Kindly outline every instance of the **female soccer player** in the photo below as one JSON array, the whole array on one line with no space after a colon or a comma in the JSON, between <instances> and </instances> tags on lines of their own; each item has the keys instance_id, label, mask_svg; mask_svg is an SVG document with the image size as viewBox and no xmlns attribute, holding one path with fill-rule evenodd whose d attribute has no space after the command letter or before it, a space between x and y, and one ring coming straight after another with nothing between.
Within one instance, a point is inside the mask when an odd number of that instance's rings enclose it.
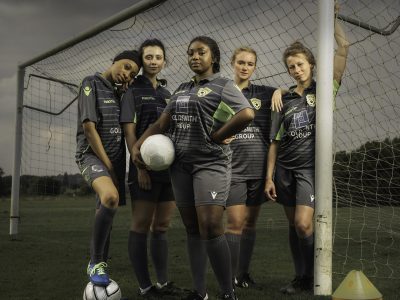
<instances>
[{"instance_id":1,"label":"female soccer player","mask_svg":"<svg viewBox=\"0 0 400 300\"><path fill-rule=\"evenodd\" d=\"M134 146L133 150L135 163L139 166L143 166L140 156L139 150L142 143L148 136L169 131L175 147L176 157L174 162L170 169L172 185L177 205L187 232L187 244L190 263L195 290L185 299L208 299L205 284L205 271L207 254L222 292L221 299L236 299L232 285L232 277L229 248L224 234L223 215L230 184L231 152L226 140L246 127L254 117L254 113L248 101L232 81L219 76L220 62L220 52L217 43L211 38L204 36L198 36L191 41L187 50L189 67L195 74L191 81L181 84L175 92L163 113L156 123L146 131Z\"/></svg>"},{"instance_id":2,"label":"female soccer player","mask_svg":"<svg viewBox=\"0 0 400 300\"><path fill-rule=\"evenodd\" d=\"M315 158L315 127L316 83L313 79L315 60L311 51L299 42L295 42L286 49L283 55L283 61L287 68L289 75L296 80L296 86L290 89L283 97L283 106L281 111L273 116L270 136L273 140L269 148L267 174L265 192L270 200L276 200L283 205L289 224L289 242L296 273L294 280L280 290L287 294L294 294L301 291L313 291L314 255L314 241L313 226L314 200L319 201L314 198ZM346 64L349 44L339 23L335 19L335 29L334 36L337 44L337 48L334 58L334 73L333 77L334 95L337 93ZM276 174L273 180L274 169Z\"/></svg>"},{"instance_id":3,"label":"female soccer player","mask_svg":"<svg viewBox=\"0 0 400 300\"><path fill-rule=\"evenodd\" d=\"M105 72L96 74L85 78L82 83L78 100L78 119L76 160L83 177L96 193L98 201L90 247L90 260L87 270L90 281L96 285L107 286L109 282L109 277L106 271L106 262L107 242L117 206L125 203L125 190L124 186L125 172L125 147L122 129L119 122L120 114L120 87L130 82L137 74L141 66L140 56L137 51L124 51L115 57L112 64Z\"/></svg>"},{"instance_id":4,"label":"female soccer player","mask_svg":"<svg viewBox=\"0 0 400 300\"><path fill-rule=\"evenodd\" d=\"M145 169L139 169L130 161L128 182L132 203L132 218L128 244L129 256L140 287L139 294L147 297L158 292L157 288L163 291L170 291L172 286L168 281L167 272L167 266L168 250L166 233L168 229L175 204L169 175L167 170L157 172ZM171 95L165 87L167 82L156 78L165 65L166 58L164 44L159 39L150 39L143 42L139 50L143 65L142 74L136 77L134 82L125 94L122 101L121 123L123 123L124 132L129 151L137 140L150 125L156 121L164 109ZM147 246L147 236L151 228L150 245L150 251L158 282L153 286L148 269Z\"/></svg>"},{"instance_id":5,"label":"female soccer player","mask_svg":"<svg viewBox=\"0 0 400 300\"><path fill-rule=\"evenodd\" d=\"M249 274L249 267L255 242L256 232L256 224L262 203L266 202L266 197L264 193L265 182L266 156L269 143L269 139L271 108L271 98L276 88L267 86L251 84L250 79L256 67L257 57L255 50L249 47L240 47L235 50L231 59L231 63L234 73L234 80L244 95L251 103L255 110L255 118L252 123L241 132L235 135L234 139L230 144L233 153L232 158L232 178L229 196L227 202L227 225L225 234L230 249L232 264L232 268L236 286L246 288L255 283Z\"/></svg>"}]
</instances>

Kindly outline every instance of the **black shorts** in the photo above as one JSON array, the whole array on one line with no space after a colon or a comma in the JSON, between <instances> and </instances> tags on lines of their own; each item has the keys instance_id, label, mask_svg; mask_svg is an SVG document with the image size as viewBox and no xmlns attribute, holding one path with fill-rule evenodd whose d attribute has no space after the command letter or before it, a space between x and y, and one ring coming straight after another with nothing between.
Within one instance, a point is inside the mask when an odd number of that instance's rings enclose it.
<instances>
[{"instance_id":1,"label":"black shorts","mask_svg":"<svg viewBox=\"0 0 400 300\"><path fill-rule=\"evenodd\" d=\"M80 171L85 181L92 187L92 184L95 179L104 176L111 177L107 169L103 163L96 155L87 153L83 155L80 159L76 161L78 165ZM117 162L112 162L113 166L118 182L117 188L119 195L119 206L122 206L126 204L125 189L125 181L126 167L125 160ZM100 202L96 194L97 204L99 208Z\"/></svg>"},{"instance_id":2,"label":"black shorts","mask_svg":"<svg viewBox=\"0 0 400 300\"><path fill-rule=\"evenodd\" d=\"M315 201L315 190L314 186L315 178L315 170L310 168L296 170L286 169L277 165L275 172L274 181L276 189L277 197L277 202L285 206L291 207L295 207L297 205L303 205L308 206L314 208Z\"/></svg>"},{"instance_id":3,"label":"black shorts","mask_svg":"<svg viewBox=\"0 0 400 300\"><path fill-rule=\"evenodd\" d=\"M266 196L264 192L265 183L265 179L251 179L240 181L232 179L230 190L226 206L231 206L235 205L246 204L246 206L258 206L262 204L267 201Z\"/></svg>"},{"instance_id":4,"label":"black shorts","mask_svg":"<svg viewBox=\"0 0 400 300\"><path fill-rule=\"evenodd\" d=\"M171 183L165 182L157 182L151 181L151 190L145 190L139 187L138 181L134 181L128 185L131 197L131 201L140 200L155 202L159 202L174 201L174 196Z\"/></svg>"}]
</instances>

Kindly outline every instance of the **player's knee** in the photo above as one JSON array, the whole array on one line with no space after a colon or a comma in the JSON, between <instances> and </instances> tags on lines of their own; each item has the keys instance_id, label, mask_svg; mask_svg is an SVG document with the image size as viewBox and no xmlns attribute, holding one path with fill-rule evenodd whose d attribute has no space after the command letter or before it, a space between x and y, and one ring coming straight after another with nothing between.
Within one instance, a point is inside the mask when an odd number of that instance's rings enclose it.
<instances>
[{"instance_id":1,"label":"player's knee","mask_svg":"<svg viewBox=\"0 0 400 300\"><path fill-rule=\"evenodd\" d=\"M303 237L307 236L311 234L313 229L312 226L312 222L309 222L305 220L300 220L302 221L296 221L295 224L296 231L299 237Z\"/></svg>"},{"instance_id":2,"label":"player's knee","mask_svg":"<svg viewBox=\"0 0 400 300\"><path fill-rule=\"evenodd\" d=\"M118 192L114 191L107 191L109 192L105 192L102 196L101 194L101 203L106 207L111 208L115 208L118 206L119 198Z\"/></svg>"},{"instance_id":3,"label":"player's knee","mask_svg":"<svg viewBox=\"0 0 400 300\"><path fill-rule=\"evenodd\" d=\"M243 220L235 219L229 219L226 226L226 231L232 233L237 234L241 234L241 231L242 233L244 223Z\"/></svg>"},{"instance_id":4,"label":"player's knee","mask_svg":"<svg viewBox=\"0 0 400 300\"><path fill-rule=\"evenodd\" d=\"M151 230L154 232L163 232L167 231L170 225L170 220L156 220L158 221L154 221L151 227Z\"/></svg>"},{"instance_id":5,"label":"player's knee","mask_svg":"<svg viewBox=\"0 0 400 300\"><path fill-rule=\"evenodd\" d=\"M223 234L224 230L223 225L221 220L208 220L210 221L204 223L200 225L200 234L203 239L207 239L207 240L215 238Z\"/></svg>"}]
</instances>

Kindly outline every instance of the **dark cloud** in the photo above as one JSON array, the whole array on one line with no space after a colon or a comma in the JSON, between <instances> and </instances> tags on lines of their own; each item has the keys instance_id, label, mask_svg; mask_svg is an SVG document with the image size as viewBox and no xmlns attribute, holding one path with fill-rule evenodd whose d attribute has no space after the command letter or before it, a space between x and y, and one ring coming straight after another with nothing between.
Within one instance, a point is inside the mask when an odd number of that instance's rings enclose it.
<instances>
[{"instance_id":1,"label":"dark cloud","mask_svg":"<svg viewBox=\"0 0 400 300\"><path fill-rule=\"evenodd\" d=\"M26 61L74 37L115 14L140 1L134 0L100 0L96 1L88 0L72 0L68 1L56 0L0 0L0 41L0 65L0 94L2 138L0 140L0 165L7 174L11 173L13 155L14 127L16 92L16 73L18 64Z\"/></svg>"}]
</instances>

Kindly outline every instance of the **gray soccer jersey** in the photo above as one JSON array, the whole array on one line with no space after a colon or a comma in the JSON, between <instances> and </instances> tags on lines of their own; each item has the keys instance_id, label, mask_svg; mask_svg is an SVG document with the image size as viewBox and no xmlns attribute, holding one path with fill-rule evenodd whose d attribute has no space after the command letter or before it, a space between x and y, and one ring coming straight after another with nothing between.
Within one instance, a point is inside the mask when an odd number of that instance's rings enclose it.
<instances>
[{"instance_id":1,"label":"gray soccer jersey","mask_svg":"<svg viewBox=\"0 0 400 300\"><path fill-rule=\"evenodd\" d=\"M94 154L84 134L82 123L87 120L95 123L97 131L100 137L103 146L107 155L112 162L123 160L125 159L125 146L123 136L123 132L119 122L120 112L120 97L110 82L104 78L98 72L93 76L86 77L83 81L80 90L78 100L78 122L76 139L77 141L76 160L80 160L85 153L89 153Z\"/></svg>"},{"instance_id":2,"label":"gray soccer jersey","mask_svg":"<svg viewBox=\"0 0 400 300\"><path fill-rule=\"evenodd\" d=\"M283 96L283 109L279 112L272 112L272 121L270 139L280 141L277 160L276 164L287 169L291 169L314 168L315 162L315 128L316 84L314 80L308 89L305 90L302 96L298 95L292 87L288 93ZM334 80L333 85L334 87L333 92L335 96L339 87L338 83Z\"/></svg>"},{"instance_id":3,"label":"gray soccer jersey","mask_svg":"<svg viewBox=\"0 0 400 300\"><path fill-rule=\"evenodd\" d=\"M176 156L177 160L184 163L198 163L219 160L230 163L231 157L231 151L229 145L217 144L211 140L212 133L218 130L223 124L231 119L239 111L246 108L251 108L250 104L233 81L222 77L217 73L195 84L194 80L181 84L172 96L170 101L164 111L170 114L171 118L170 134L175 146Z\"/></svg>"},{"instance_id":4,"label":"gray soccer jersey","mask_svg":"<svg viewBox=\"0 0 400 300\"><path fill-rule=\"evenodd\" d=\"M235 139L231 142L230 146L232 150L232 181L247 179L260 179L265 177L266 165L266 154L268 150L271 119L271 99L275 88L267 86L251 84L241 91L254 107L255 111L255 117L251 124L241 132L235 135Z\"/></svg>"},{"instance_id":5,"label":"gray soccer jersey","mask_svg":"<svg viewBox=\"0 0 400 300\"><path fill-rule=\"evenodd\" d=\"M136 123L136 137L139 139L146 129L159 118L171 96L170 92L165 88L166 84L166 80L159 81L156 90L153 86L149 79L140 74L122 98L120 122L123 123ZM149 171L149 173L153 182L170 182L168 170L163 171ZM129 173L128 182L132 183L132 182L137 181L137 170L131 159L129 162Z\"/></svg>"}]
</instances>

